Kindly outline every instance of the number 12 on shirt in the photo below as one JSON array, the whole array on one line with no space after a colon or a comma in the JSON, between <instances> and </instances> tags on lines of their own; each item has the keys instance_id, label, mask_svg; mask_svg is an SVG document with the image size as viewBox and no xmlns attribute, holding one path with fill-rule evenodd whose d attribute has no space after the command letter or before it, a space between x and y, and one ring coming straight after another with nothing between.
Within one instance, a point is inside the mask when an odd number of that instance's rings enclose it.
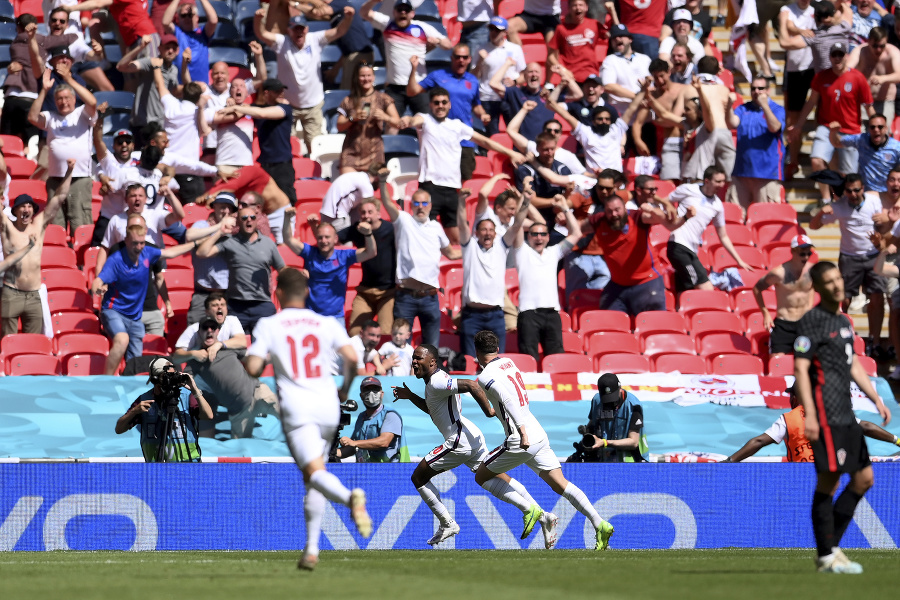
<instances>
[{"instance_id":1,"label":"number 12 on shirt","mask_svg":"<svg viewBox=\"0 0 900 600\"><path fill-rule=\"evenodd\" d=\"M314 378L321 377L321 368L317 365L312 365L312 360L318 357L319 351L319 341L314 335L310 334L303 338L301 348L307 351L303 357L304 369L305 373L301 374L298 370L298 353L296 341L290 336L287 337L287 342L290 347L291 363L292 372L294 379L298 379L302 375L308 378Z\"/></svg>"}]
</instances>

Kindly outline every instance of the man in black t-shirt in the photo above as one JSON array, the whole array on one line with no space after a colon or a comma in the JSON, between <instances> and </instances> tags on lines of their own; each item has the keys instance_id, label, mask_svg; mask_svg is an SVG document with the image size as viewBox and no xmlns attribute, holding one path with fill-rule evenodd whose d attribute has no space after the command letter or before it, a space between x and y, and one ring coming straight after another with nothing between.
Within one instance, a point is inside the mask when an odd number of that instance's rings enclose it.
<instances>
[{"instance_id":1,"label":"man in black t-shirt","mask_svg":"<svg viewBox=\"0 0 900 600\"><path fill-rule=\"evenodd\" d=\"M558 142L554 135L543 131L535 139L537 149L536 164L522 164L515 172L516 189L523 191L524 180L529 177L533 178L532 187L535 193L532 203L544 219L550 230L550 246L557 244L566 237L554 229L555 215L553 204L555 196L559 195L566 196L566 189L549 181L538 172L537 165L550 169L556 175L567 176L571 175L570 169L554 158Z\"/></svg>"},{"instance_id":2,"label":"man in black t-shirt","mask_svg":"<svg viewBox=\"0 0 900 600\"><path fill-rule=\"evenodd\" d=\"M357 293L352 304L348 332L351 337L357 334L364 323L376 317L383 332L390 332L393 321L393 313L397 256L393 223L380 218L381 205L375 198L366 198L359 205L360 221L368 223L371 227L377 251L377 256L361 264L362 278L356 289ZM337 234L341 243L351 242L355 246L360 248L365 246L365 240L355 227L348 227ZM386 193L385 187L382 183L382 194Z\"/></svg>"},{"instance_id":3,"label":"man in black t-shirt","mask_svg":"<svg viewBox=\"0 0 900 600\"><path fill-rule=\"evenodd\" d=\"M797 330L799 334L794 343L796 391L805 410L805 434L812 444L817 475L817 483L812 505L812 520L818 555L818 571L854 574L863 572L860 564L848 560L838 546L860 500L873 483L873 472L862 430L854 415L851 399L851 379L876 406L886 425L890 420L890 413L877 394L867 374L854 354L852 325L848 317L839 310L844 299L844 281L837 266L829 262L820 262L809 269L814 288L821 296L821 302L798 321ZM850 482L836 501L832 502L842 473L850 473Z\"/></svg>"}]
</instances>

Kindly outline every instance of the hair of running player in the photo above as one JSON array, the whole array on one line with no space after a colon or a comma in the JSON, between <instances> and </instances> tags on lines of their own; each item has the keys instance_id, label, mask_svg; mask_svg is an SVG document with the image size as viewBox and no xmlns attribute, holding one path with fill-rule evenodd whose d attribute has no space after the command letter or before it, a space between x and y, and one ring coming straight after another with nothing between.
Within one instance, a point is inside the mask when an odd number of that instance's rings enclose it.
<instances>
[{"instance_id":1,"label":"hair of running player","mask_svg":"<svg viewBox=\"0 0 900 600\"><path fill-rule=\"evenodd\" d=\"M305 275L295 268L291 267L287 267L278 273L278 276L276 289L281 291L285 300L294 299L301 300L305 300L308 289L308 279Z\"/></svg>"},{"instance_id":2,"label":"hair of running player","mask_svg":"<svg viewBox=\"0 0 900 600\"><path fill-rule=\"evenodd\" d=\"M491 354L499 353L499 340L497 336L493 331L487 330L482 330L475 334L474 341L476 352L484 355Z\"/></svg>"},{"instance_id":3,"label":"hair of running player","mask_svg":"<svg viewBox=\"0 0 900 600\"><path fill-rule=\"evenodd\" d=\"M420 344L417 348L421 348L425 350L437 363L438 360L438 349L434 346L430 344Z\"/></svg>"}]
</instances>

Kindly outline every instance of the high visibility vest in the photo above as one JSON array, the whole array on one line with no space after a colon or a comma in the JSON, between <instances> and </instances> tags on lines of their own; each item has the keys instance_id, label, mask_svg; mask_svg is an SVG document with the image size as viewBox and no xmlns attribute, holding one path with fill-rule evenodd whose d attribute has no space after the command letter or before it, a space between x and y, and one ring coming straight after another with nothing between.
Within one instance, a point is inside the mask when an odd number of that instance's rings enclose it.
<instances>
[{"instance_id":1,"label":"high visibility vest","mask_svg":"<svg viewBox=\"0 0 900 600\"><path fill-rule=\"evenodd\" d=\"M802 406L798 406L784 415L787 431L784 441L787 452L787 462L814 462L814 457L812 447L810 442L805 435L805 414Z\"/></svg>"}]
</instances>

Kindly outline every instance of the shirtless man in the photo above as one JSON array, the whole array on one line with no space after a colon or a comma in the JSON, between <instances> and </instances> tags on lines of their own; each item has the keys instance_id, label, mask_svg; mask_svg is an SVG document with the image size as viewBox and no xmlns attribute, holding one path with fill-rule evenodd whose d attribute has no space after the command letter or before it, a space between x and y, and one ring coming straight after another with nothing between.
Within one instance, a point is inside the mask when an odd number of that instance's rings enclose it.
<instances>
[{"instance_id":1,"label":"shirtless man","mask_svg":"<svg viewBox=\"0 0 900 600\"><path fill-rule=\"evenodd\" d=\"M686 86L670 82L669 65L665 60L656 59L651 62L649 69L654 85L649 91L649 98L654 99L638 110L632 130L632 135L638 155L649 156L650 152L639 133L649 117L656 126L664 141L659 151L660 163L659 178L665 180L679 180L681 175L682 131L676 126L680 123L684 110L684 91ZM654 109L655 102L678 119L673 121L664 117Z\"/></svg>"},{"instance_id":2,"label":"shirtless man","mask_svg":"<svg viewBox=\"0 0 900 600\"><path fill-rule=\"evenodd\" d=\"M30 253L4 274L0 316L2 320L2 336L17 333L19 320L21 316L23 333L43 334L43 312L39 292L41 285L41 257L45 231L56 215L68 194L76 161L68 158L66 174L55 195L50 199L42 213L31 196L23 194L15 198L12 205L12 213L16 220L11 223L4 212L0 210L0 238L5 256L11 257L24 247L36 246L36 251Z\"/></svg>"},{"instance_id":3,"label":"shirtless man","mask_svg":"<svg viewBox=\"0 0 900 600\"><path fill-rule=\"evenodd\" d=\"M736 97L718 78L719 64L715 57L703 57L698 64L698 76L693 79L692 85L685 90L684 100L699 96L705 126L697 132L695 152L681 173L683 179L702 180L705 168L714 163L724 171L729 179L734 167L735 155L735 148L731 130L739 126L739 120L734 113L733 107Z\"/></svg>"},{"instance_id":4,"label":"shirtless man","mask_svg":"<svg viewBox=\"0 0 900 600\"><path fill-rule=\"evenodd\" d=\"M900 82L900 49L893 45L888 44L887 31L881 27L873 27L868 36L868 44L857 46L850 54L847 60L848 67L857 69L866 77L869 83L874 100L874 112L886 116L888 127L892 125L895 115L894 102L896 98L896 84Z\"/></svg>"},{"instance_id":5,"label":"shirtless man","mask_svg":"<svg viewBox=\"0 0 900 600\"><path fill-rule=\"evenodd\" d=\"M884 211L872 217L876 228L881 229L885 227L891 227L893 231L900 214L900 165L893 167L888 174L887 181L887 191L879 193ZM900 348L900 286L892 292L890 302L889 328L888 332L891 344L895 348ZM894 380L900 379L900 363L887 378ZM897 246L898 241L892 234L888 239L888 246Z\"/></svg>"},{"instance_id":6,"label":"shirtless man","mask_svg":"<svg viewBox=\"0 0 900 600\"><path fill-rule=\"evenodd\" d=\"M810 238L804 235L797 235L791 241L791 260L770 270L753 288L753 294L764 318L765 327L770 330L770 357L793 353L794 343L798 335L797 322L812 307L814 295L809 269L813 264L809 262L813 246ZM774 321L765 304L762 292L775 285L777 311Z\"/></svg>"}]
</instances>

